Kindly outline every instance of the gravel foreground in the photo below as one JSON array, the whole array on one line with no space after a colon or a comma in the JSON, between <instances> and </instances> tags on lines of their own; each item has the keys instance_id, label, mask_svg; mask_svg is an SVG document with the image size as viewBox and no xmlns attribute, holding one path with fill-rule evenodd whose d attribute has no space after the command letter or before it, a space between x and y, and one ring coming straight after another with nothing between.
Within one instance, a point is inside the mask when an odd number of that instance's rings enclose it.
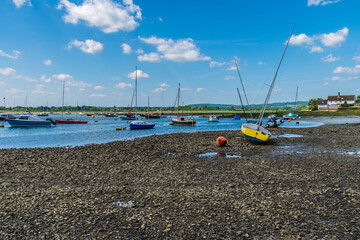
<instances>
[{"instance_id":1,"label":"gravel foreground","mask_svg":"<svg viewBox=\"0 0 360 240\"><path fill-rule=\"evenodd\" d=\"M304 135L298 138L276 137L269 144L261 145L250 142L238 131L186 133L145 137L133 140L71 148L19 149L0 150L0 239L203 239L360 239L360 126L342 125L303 129L274 129L270 131L275 135L287 133ZM197 157L199 153L218 152L236 157ZM214 142L218 136L225 136L229 142L226 147L218 148Z\"/></svg>"}]
</instances>

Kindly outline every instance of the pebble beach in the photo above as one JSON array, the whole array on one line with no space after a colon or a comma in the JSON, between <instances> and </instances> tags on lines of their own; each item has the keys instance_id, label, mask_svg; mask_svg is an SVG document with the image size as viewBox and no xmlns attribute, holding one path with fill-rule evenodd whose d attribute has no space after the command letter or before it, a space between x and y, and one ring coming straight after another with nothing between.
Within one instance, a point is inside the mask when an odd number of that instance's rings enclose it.
<instances>
[{"instance_id":1,"label":"pebble beach","mask_svg":"<svg viewBox=\"0 0 360 240\"><path fill-rule=\"evenodd\" d=\"M120 141L69 148L42 148L0 149L0 239L289 239L360 239L360 145L359 138L360 130L358 125L328 125L316 128L288 129L270 129L274 136L268 144L257 144L249 141L238 131L215 131L156 135L125 141ZM214 142L219 135L227 138L227 145L220 149ZM297 137L288 137L283 134L297 134Z\"/></svg>"}]
</instances>

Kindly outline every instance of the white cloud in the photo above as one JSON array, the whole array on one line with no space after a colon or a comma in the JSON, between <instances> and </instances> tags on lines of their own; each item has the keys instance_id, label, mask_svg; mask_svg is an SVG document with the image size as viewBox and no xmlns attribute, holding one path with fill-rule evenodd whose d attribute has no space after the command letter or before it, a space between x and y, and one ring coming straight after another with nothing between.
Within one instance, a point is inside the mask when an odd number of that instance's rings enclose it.
<instances>
[{"instance_id":1,"label":"white cloud","mask_svg":"<svg viewBox=\"0 0 360 240\"><path fill-rule=\"evenodd\" d=\"M181 91L192 91L194 89L190 88L181 88Z\"/></svg>"},{"instance_id":2,"label":"white cloud","mask_svg":"<svg viewBox=\"0 0 360 240\"><path fill-rule=\"evenodd\" d=\"M80 81L75 81L73 76L72 76L68 74L55 74L57 75L52 75L52 79L63 81L65 80L65 82L66 86L81 87L81 88L92 87L92 84L90 84Z\"/></svg>"},{"instance_id":3,"label":"white cloud","mask_svg":"<svg viewBox=\"0 0 360 240\"><path fill-rule=\"evenodd\" d=\"M18 59L21 53L21 52L17 50L13 50L12 53L12 55L6 53L1 50L0 51L0 56L7 57L11 59Z\"/></svg>"},{"instance_id":4,"label":"white cloud","mask_svg":"<svg viewBox=\"0 0 360 240\"><path fill-rule=\"evenodd\" d=\"M350 30L346 27L342 29L337 31L338 32L325 34L320 35L320 39L324 46L333 47L339 45L346 40L347 37Z\"/></svg>"},{"instance_id":5,"label":"white cloud","mask_svg":"<svg viewBox=\"0 0 360 240\"><path fill-rule=\"evenodd\" d=\"M12 75L16 73L16 70L12 68L8 67L4 68L0 68L0 75L4 75L7 76Z\"/></svg>"},{"instance_id":6,"label":"white cloud","mask_svg":"<svg viewBox=\"0 0 360 240\"><path fill-rule=\"evenodd\" d=\"M211 61L210 63L210 67L221 66L225 65L227 63L225 62L221 62Z\"/></svg>"},{"instance_id":7,"label":"white cloud","mask_svg":"<svg viewBox=\"0 0 360 240\"><path fill-rule=\"evenodd\" d=\"M325 5L339 2L342 0L308 0L308 6L314 5L316 6L321 5Z\"/></svg>"},{"instance_id":8,"label":"white cloud","mask_svg":"<svg viewBox=\"0 0 360 240\"><path fill-rule=\"evenodd\" d=\"M49 60L46 60L42 63L48 66L51 65L52 65L52 61L48 59Z\"/></svg>"},{"instance_id":9,"label":"white cloud","mask_svg":"<svg viewBox=\"0 0 360 240\"><path fill-rule=\"evenodd\" d=\"M164 20L160 17L158 17L158 20L161 22Z\"/></svg>"},{"instance_id":10,"label":"white cloud","mask_svg":"<svg viewBox=\"0 0 360 240\"><path fill-rule=\"evenodd\" d=\"M340 74L344 73L348 74L352 74L356 75L360 74L360 65L356 65L353 67L346 67L338 66L338 67L334 69L333 73Z\"/></svg>"},{"instance_id":11,"label":"white cloud","mask_svg":"<svg viewBox=\"0 0 360 240\"><path fill-rule=\"evenodd\" d=\"M353 56L355 57L351 58L357 62L359 62L360 60L360 56Z\"/></svg>"},{"instance_id":12,"label":"white cloud","mask_svg":"<svg viewBox=\"0 0 360 240\"><path fill-rule=\"evenodd\" d=\"M326 56L322 58L321 57L321 61L326 62L332 62L340 60L340 58L338 57L336 57L331 54L330 54Z\"/></svg>"},{"instance_id":13,"label":"white cloud","mask_svg":"<svg viewBox=\"0 0 360 240\"><path fill-rule=\"evenodd\" d=\"M161 83L160 86L163 87L169 87L171 86L165 83Z\"/></svg>"},{"instance_id":14,"label":"white cloud","mask_svg":"<svg viewBox=\"0 0 360 240\"><path fill-rule=\"evenodd\" d=\"M131 79L135 80L136 76L136 72L137 74L137 79L144 78L149 78L150 76L146 73L142 72L142 70L137 70L137 73L136 71L129 73L127 77Z\"/></svg>"},{"instance_id":15,"label":"white cloud","mask_svg":"<svg viewBox=\"0 0 360 240\"><path fill-rule=\"evenodd\" d=\"M329 85L329 83L327 82L325 82L324 85L325 86Z\"/></svg>"},{"instance_id":16,"label":"white cloud","mask_svg":"<svg viewBox=\"0 0 360 240\"><path fill-rule=\"evenodd\" d=\"M233 76L225 76L224 79L227 80L231 80L236 78Z\"/></svg>"},{"instance_id":17,"label":"white cloud","mask_svg":"<svg viewBox=\"0 0 360 240\"><path fill-rule=\"evenodd\" d=\"M74 40L68 44L68 48L70 49L74 46L86 53L93 54L100 52L103 50L103 45L99 42L93 41L95 40L87 39L89 40L82 41Z\"/></svg>"},{"instance_id":18,"label":"white cloud","mask_svg":"<svg viewBox=\"0 0 360 240\"><path fill-rule=\"evenodd\" d=\"M279 86L275 86L273 90L274 92L278 92L283 90L279 87Z\"/></svg>"},{"instance_id":19,"label":"white cloud","mask_svg":"<svg viewBox=\"0 0 360 240\"><path fill-rule=\"evenodd\" d=\"M48 83L52 82L52 79L50 78L48 78L44 75L42 75L40 79L40 80L45 82Z\"/></svg>"},{"instance_id":20,"label":"white cloud","mask_svg":"<svg viewBox=\"0 0 360 240\"><path fill-rule=\"evenodd\" d=\"M290 45L300 46L303 45L309 45L313 44L314 38L312 37L310 37L303 33L302 33L298 35L292 35L289 42Z\"/></svg>"},{"instance_id":21,"label":"white cloud","mask_svg":"<svg viewBox=\"0 0 360 240\"><path fill-rule=\"evenodd\" d=\"M22 79L28 82L37 82L37 80L29 77L27 76L18 75L11 77L14 79Z\"/></svg>"},{"instance_id":22,"label":"white cloud","mask_svg":"<svg viewBox=\"0 0 360 240\"><path fill-rule=\"evenodd\" d=\"M159 92L163 92L167 90L161 87L159 88L157 88L153 90L151 90L151 92L158 93Z\"/></svg>"},{"instance_id":23,"label":"white cloud","mask_svg":"<svg viewBox=\"0 0 360 240\"><path fill-rule=\"evenodd\" d=\"M82 92L86 91L86 89L84 88L80 88L79 91Z\"/></svg>"},{"instance_id":24,"label":"white cloud","mask_svg":"<svg viewBox=\"0 0 360 240\"><path fill-rule=\"evenodd\" d=\"M7 93L15 94L22 93L26 93L26 91L19 89L15 88L11 88L5 91Z\"/></svg>"},{"instance_id":25,"label":"white cloud","mask_svg":"<svg viewBox=\"0 0 360 240\"><path fill-rule=\"evenodd\" d=\"M159 54L157 53L148 53L150 54L139 55L138 58L139 61L157 62L160 62L161 58Z\"/></svg>"},{"instance_id":26,"label":"white cloud","mask_svg":"<svg viewBox=\"0 0 360 240\"><path fill-rule=\"evenodd\" d=\"M115 88L125 89L123 88L131 88L132 86L132 84L130 83L121 82L117 84L116 83Z\"/></svg>"},{"instance_id":27,"label":"white cloud","mask_svg":"<svg viewBox=\"0 0 360 240\"><path fill-rule=\"evenodd\" d=\"M94 26L100 28L103 32L108 33L117 32L121 30L124 31L131 31L140 25L136 20L140 20L142 19L140 6L133 4L132 0L123 0L122 3L117 3L110 0L84 0L82 5L77 5L66 0L60 0L57 9L61 9L64 7L67 13L63 18L66 23L78 24L80 20L87 22L90 26Z\"/></svg>"},{"instance_id":28,"label":"white cloud","mask_svg":"<svg viewBox=\"0 0 360 240\"><path fill-rule=\"evenodd\" d=\"M228 67L227 70L232 71L236 71L237 69L237 67L233 65L233 66Z\"/></svg>"},{"instance_id":29,"label":"white cloud","mask_svg":"<svg viewBox=\"0 0 360 240\"><path fill-rule=\"evenodd\" d=\"M324 49L322 47L318 46L312 46L309 52L310 53L315 53L313 52L320 53L324 52Z\"/></svg>"},{"instance_id":30,"label":"white cloud","mask_svg":"<svg viewBox=\"0 0 360 240\"><path fill-rule=\"evenodd\" d=\"M260 61L256 64L260 66L262 65L266 65L266 63L261 61Z\"/></svg>"},{"instance_id":31,"label":"white cloud","mask_svg":"<svg viewBox=\"0 0 360 240\"><path fill-rule=\"evenodd\" d=\"M195 61L208 61L212 59L208 56L201 55L199 48L192 42L194 42L191 38L174 40L170 39L160 38L154 36L147 38L143 38L139 36L140 40L148 44L155 45L157 50L159 54L160 59L165 59L176 62ZM143 58L143 61L146 61L146 58ZM150 59L153 60L153 58Z\"/></svg>"},{"instance_id":32,"label":"white cloud","mask_svg":"<svg viewBox=\"0 0 360 240\"><path fill-rule=\"evenodd\" d=\"M13 1L17 8L19 8L24 5L27 4L28 6L32 6L31 2L29 1L31 0L13 0Z\"/></svg>"},{"instance_id":33,"label":"white cloud","mask_svg":"<svg viewBox=\"0 0 360 240\"><path fill-rule=\"evenodd\" d=\"M102 98L106 96L107 95L101 94L91 94L90 97L92 98L96 97L97 98Z\"/></svg>"},{"instance_id":34,"label":"white cloud","mask_svg":"<svg viewBox=\"0 0 360 240\"><path fill-rule=\"evenodd\" d=\"M358 79L360 78L360 76L345 77L333 76L330 78L325 78L325 80L338 81L347 81L351 80Z\"/></svg>"},{"instance_id":35,"label":"white cloud","mask_svg":"<svg viewBox=\"0 0 360 240\"><path fill-rule=\"evenodd\" d=\"M125 43L124 43L121 45L123 49L123 53L126 54L130 54L131 52L131 46Z\"/></svg>"},{"instance_id":36,"label":"white cloud","mask_svg":"<svg viewBox=\"0 0 360 240\"><path fill-rule=\"evenodd\" d=\"M203 88L198 88L194 91L199 92L206 90Z\"/></svg>"},{"instance_id":37,"label":"white cloud","mask_svg":"<svg viewBox=\"0 0 360 240\"><path fill-rule=\"evenodd\" d=\"M99 86L95 86L94 89L95 90L101 90L105 89L105 87L98 85Z\"/></svg>"},{"instance_id":38,"label":"white cloud","mask_svg":"<svg viewBox=\"0 0 360 240\"><path fill-rule=\"evenodd\" d=\"M138 54L143 54L144 52L144 50L140 48L136 50L135 53Z\"/></svg>"},{"instance_id":39,"label":"white cloud","mask_svg":"<svg viewBox=\"0 0 360 240\"><path fill-rule=\"evenodd\" d=\"M36 87L36 89L32 91L32 94L44 94L46 92L45 89L45 85L41 84L37 84Z\"/></svg>"}]
</instances>

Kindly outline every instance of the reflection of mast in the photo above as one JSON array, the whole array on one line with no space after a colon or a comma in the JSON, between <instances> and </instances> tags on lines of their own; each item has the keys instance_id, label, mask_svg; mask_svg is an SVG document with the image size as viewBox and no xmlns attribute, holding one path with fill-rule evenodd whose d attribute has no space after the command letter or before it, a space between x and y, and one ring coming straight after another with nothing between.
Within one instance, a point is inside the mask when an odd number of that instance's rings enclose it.
<instances>
[{"instance_id":1,"label":"reflection of mast","mask_svg":"<svg viewBox=\"0 0 360 240\"><path fill-rule=\"evenodd\" d=\"M252 117L253 119L250 107L246 93L243 82L241 76L238 65L236 58L237 57L234 57L234 61L236 65L238 74L242 87L246 101L249 111L251 119Z\"/></svg>"}]
</instances>

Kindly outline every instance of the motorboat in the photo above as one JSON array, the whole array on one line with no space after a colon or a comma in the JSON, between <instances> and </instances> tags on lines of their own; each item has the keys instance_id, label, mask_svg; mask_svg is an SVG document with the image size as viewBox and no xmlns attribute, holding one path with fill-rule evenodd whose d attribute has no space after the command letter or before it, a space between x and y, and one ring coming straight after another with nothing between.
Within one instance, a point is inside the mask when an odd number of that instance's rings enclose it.
<instances>
[{"instance_id":1,"label":"motorboat","mask_svg":"<svg viewBox=\"0 0 360 240\"><path fill-rule=\"evenodd\" d=\"M143 121L132 121L130 124L130 129L133 130L146 129L150 129L154 128L155 124Z\"/></svg>"},{"instance_id":2,"label":"motorboat","mask_svg":"<svg viewBox=\"0 0 360 240\"><path fill-rule=\"evenodd\" d=\"M283 117L285 120L290 119L294 120L299 117L297 114L291 113L287 113L289 114L283 115Z\"/></svg>"},{"instance_id":3,"label":"motorboat","mask_svg":"<svg viewBox=\"0 0 360 240\"><path fill-rule=\"evenodd\" d=\"M32 115L21 115L21 116L15 119L7 119L7 122L13 127L50 127L52 123L54 124L51 119L46 119L46 120L38 118Z\"/></svg>"},{"instance_id":4,"label":"motorboat","mask_svg":"<svg viewBox=\"0 0 360 240\"><path fill-rule=\"evenodd\" d=\"M271 115L267 117L269 118L268 119L266 124L265 125L266 128L273 127L275 127L273 128L280 126L283 122L284 124L284 119L276 117L275 115Z\"/></svg>"},{"instance_id":5,"label":"motorboat","mask_svg":"<svg viewBox=\"0 0 360 240\"><path fill-rule=\"evenodd\" d=\"M0 117L0 121L7 121L7 119L16 119L16 116L11 114L1 114Z\"/></svg>"},{"instance_id":6,"label":"motorboat","mask_svg":"<svg viewBox=\"0 0 360 240\"><path fill-rule=\"evenodd\" d=\"M48 113L44 112L37 114L37 116L48 116Z\"/></svg>"},{"instance_id":7,"label":"motorboat","mask_svg":"<svg viewBox=\"0 0 360 240\"><path fill-rule=\"evenodd\" d=\"M88 122L89 121L85 121L70 119L66 119L64 120L55 120L55 123L62 124L87 124Z\"/></svg>"},{"instance_id":8,"label":"motorboat","mask_svg":"<svg viewBox=\"0 0 360 240\"><path fill-rule=\"evenodd\" d=\"M209 118L208 122L219 122L219 118L215 115L211 115Z\"/></svg>"}]
</instances>

